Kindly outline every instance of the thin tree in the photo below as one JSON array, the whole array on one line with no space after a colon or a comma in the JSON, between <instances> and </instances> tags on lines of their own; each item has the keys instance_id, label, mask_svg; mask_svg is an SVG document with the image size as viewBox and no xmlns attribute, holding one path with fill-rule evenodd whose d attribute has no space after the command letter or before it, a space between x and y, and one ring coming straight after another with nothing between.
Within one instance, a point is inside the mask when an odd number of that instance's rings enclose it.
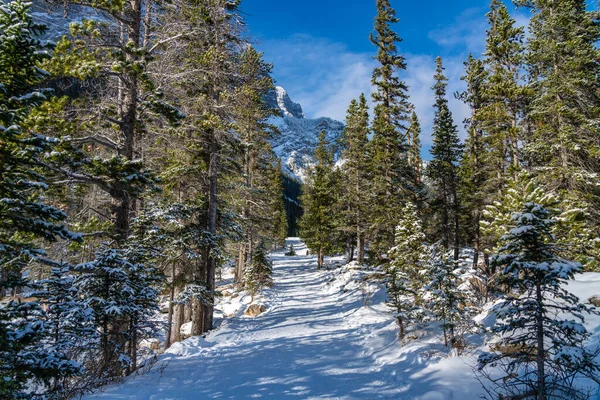
<instances>
[{"instance_id":1,"label":"thin tree","mask_svg":"<svg viewBox=\"0 0 600 400\"><path fill-rule=\"evenodd\" d=\"M373 70L372 83L375 87L372 97L375 104L372 128L373 137L370 143L370 152L372 173L373 199L370 203L370 250L381 258L386 251L393 246L394 238L395 219L404 201L413 198L415 190L414 184L416 180L414 170L408 163L408 124L412 107L408 100L408 86L398 77L398 73L406 69L406 59L398 53L398 45L402 40L397 33L392 30L392 25L399 22L395 11L390 5L389 0L377 0L377 15L375 21L374 31L369 39L378 48L376 59L379 65Z\"/></svg>"},{"instance_id":2,"label":"thin tree","mask_svg":"<svg viewBox=\"0 0 600 400\"><path fill-rule=\"evenodd\" d=\"M447 79L443 73L444 70L441 57L436 57L436 65L435 84L432 88L435 94L435 113L433 131L433 145L431 149L432 159L427 169L427 175L431 180L434 188L431 202L431 206L436 217L433 224L435 236L441 237L444 248L448 249L453 248L455 260L458 259L460 243L459 224L460 203L458 197L458 188L459 182L458 167L463 147L458 137L458 131L449 108L446 96Z\"/></svg>"},{"instance_id":3,"label":"thin tree","mask_svg":"<svg viewBox=\"0 0 600 400\"><path fill-rule=\"evenodd\" d=\"M369 184L370 178L368 166L369 162L367 149L368 145L369 119L366 97L362 93L358 101L352 100L347 113L346 122L346 127L343 134L344 148L341 157L345 162L342 167L344 181L341 202L343 216L342 229L355 235L356 239L357 261L361 264L364 260L365 242L365 236L367 228L367 207L369 199L368 195L370 188Z\"/></svg>"},{"instance_id":4,"label":"thin tree","mask_svg":"<svg viewBox=\"0 0 600 400\"><path fill-rule=\"evenodd\" d=\"M317 267L321 269L325 255L333 248L336 234L335 211L337 201L336 184L334 173L333 152L325 138L326 133L322 132L319 138L319 143L314 155L314 165L310 168L308 179L305 185L305 191L301 198L304 209L304 213L300 222L301 234L309 249L317 255Z\"/></svg>"}]
</instances>

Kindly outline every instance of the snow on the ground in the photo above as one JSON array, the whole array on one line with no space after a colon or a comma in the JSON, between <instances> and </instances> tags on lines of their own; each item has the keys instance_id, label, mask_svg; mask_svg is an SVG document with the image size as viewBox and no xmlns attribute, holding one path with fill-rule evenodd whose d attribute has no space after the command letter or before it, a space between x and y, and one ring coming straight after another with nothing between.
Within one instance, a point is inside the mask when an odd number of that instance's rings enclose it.
<instances>
[{"instance_id":1,"label":"snow on the ground","mask_svg":"<svg viewBox=\"0 0 600 400\"><path fill-rule=\"evenodd\" d=\"M85 399L173 400L265 398L274 399L379 399L464 400L477 399L483 392L471 369L482 343L481 338L471 338L473 346L462 356L449 356L439 336L439 331L427 326L418 327L409 333L412 340L402 344L398 342L396 326L385 304L385 291L377 281L379 272L364 270L354 263L340 268L342 258L329 258L323 271L316 272L316 256L306 256L307 248L298 238L289 238L288 245L293 244L298 256L286 257L282 252L273 253L275 286L254 299L242 293L233 293L232 285L227 285L217 307L216 320L219 327L204 338L194 337L172 346L148 372L128 379L122 384L109 387L103 392ZM569 287L585 301L594 294L600 294L600 274L582 274ZM243 312L250 301L266 305L267 311L255 318L244 316ZM588 327L600 337L600 321L591 320Z\"/></svg>"}]
</instances>

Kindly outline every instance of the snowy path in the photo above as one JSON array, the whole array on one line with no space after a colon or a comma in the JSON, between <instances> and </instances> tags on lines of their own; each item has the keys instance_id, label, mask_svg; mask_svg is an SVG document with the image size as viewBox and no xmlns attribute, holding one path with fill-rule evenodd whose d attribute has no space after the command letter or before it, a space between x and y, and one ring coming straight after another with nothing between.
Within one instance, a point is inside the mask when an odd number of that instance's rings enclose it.
<instances>
[{"instance_id":1,"label":"snowy path","mask_svg":"<svg viewBox=\"0 0 600 400\"><path fill-rule=\"evenodd\" d=\"M193 337L169 350L178 354L164 354L150 372L126 380L122 385L109 387L102 393L86 398L155 400L162 399L235 399L244 398L301 399L308 398L331 399L343 398L428 399L458 399L465 400L478 397L465 385L456 385L456 378L472 373L463 360L455 359L442 368L431 368L431 360L423 359L414 348L400 348L395 337L395 328L384 306L379 309L363 307L361 292L330 287L333 272L316 272L316 258L311 256L284 257L282 253L273 253L275 286L265 294L264 302L269 307L267 312L255 318L245 317L228 318L205 339ZM298 254L306 254L306 247L297 239L292 240Z\"/></svg>"}]
</instances>

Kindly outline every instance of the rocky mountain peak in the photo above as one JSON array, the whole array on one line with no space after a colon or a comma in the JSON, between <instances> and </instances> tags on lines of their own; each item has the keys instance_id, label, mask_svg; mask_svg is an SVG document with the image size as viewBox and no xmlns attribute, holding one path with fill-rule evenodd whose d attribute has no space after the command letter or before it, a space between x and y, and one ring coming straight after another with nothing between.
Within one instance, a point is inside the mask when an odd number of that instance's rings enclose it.
<instances>
[{"instance_id":1,"label":"rocky mountain peak","mask_svg":"<svg viewBox=\"0 0 600 400\"><path fill-rule=\"evenodd\" d=\"M265 100L268 106L275 109L279 109L282 117L289 117L304 118L304 114L301 105L292 101L284 88L277 86L275 89L269 92Z\"/></svg>"}]
</instances>

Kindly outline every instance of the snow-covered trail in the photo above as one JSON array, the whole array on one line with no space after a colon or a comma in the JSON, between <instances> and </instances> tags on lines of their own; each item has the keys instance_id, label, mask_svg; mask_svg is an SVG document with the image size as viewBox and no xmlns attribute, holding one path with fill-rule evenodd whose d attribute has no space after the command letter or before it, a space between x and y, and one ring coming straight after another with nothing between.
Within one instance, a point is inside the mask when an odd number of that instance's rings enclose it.
<instances>
[{"instance_id":1,"label":"snow-covered trail","mask_svg":"<svg viewBox=\"0 0 600 400\"><path fill-rule=\"evenodd\" d=\"M103 392L86 398L121 399L237 399L244 398L301 399L308 398L331 399L339 398L434 399L450 399L454 397L456 379L465 368L463 359L459 371L448 371L448 365L440 370L430 370L431 360L423 360L414 347L400 352L393 325L385 308L379 310L362 306L362 297L359 291L331 287L332 271L316 272L316 257L306 255L306 247L297 239L291 239L298 256L285 257L282 252L273 254L275 286L265 292L264 300L269 311L257 317L235 317L225 319L218 329L209 334L206 339L192 338L174 346L145 374L127 379L123 384L110 387ZM448 380L440 379L439 372L452 372ZM458 392L469 393L468 389L463 386ZM461 399L477 398L472 394Z\"/></svg>"}]
</instances>

